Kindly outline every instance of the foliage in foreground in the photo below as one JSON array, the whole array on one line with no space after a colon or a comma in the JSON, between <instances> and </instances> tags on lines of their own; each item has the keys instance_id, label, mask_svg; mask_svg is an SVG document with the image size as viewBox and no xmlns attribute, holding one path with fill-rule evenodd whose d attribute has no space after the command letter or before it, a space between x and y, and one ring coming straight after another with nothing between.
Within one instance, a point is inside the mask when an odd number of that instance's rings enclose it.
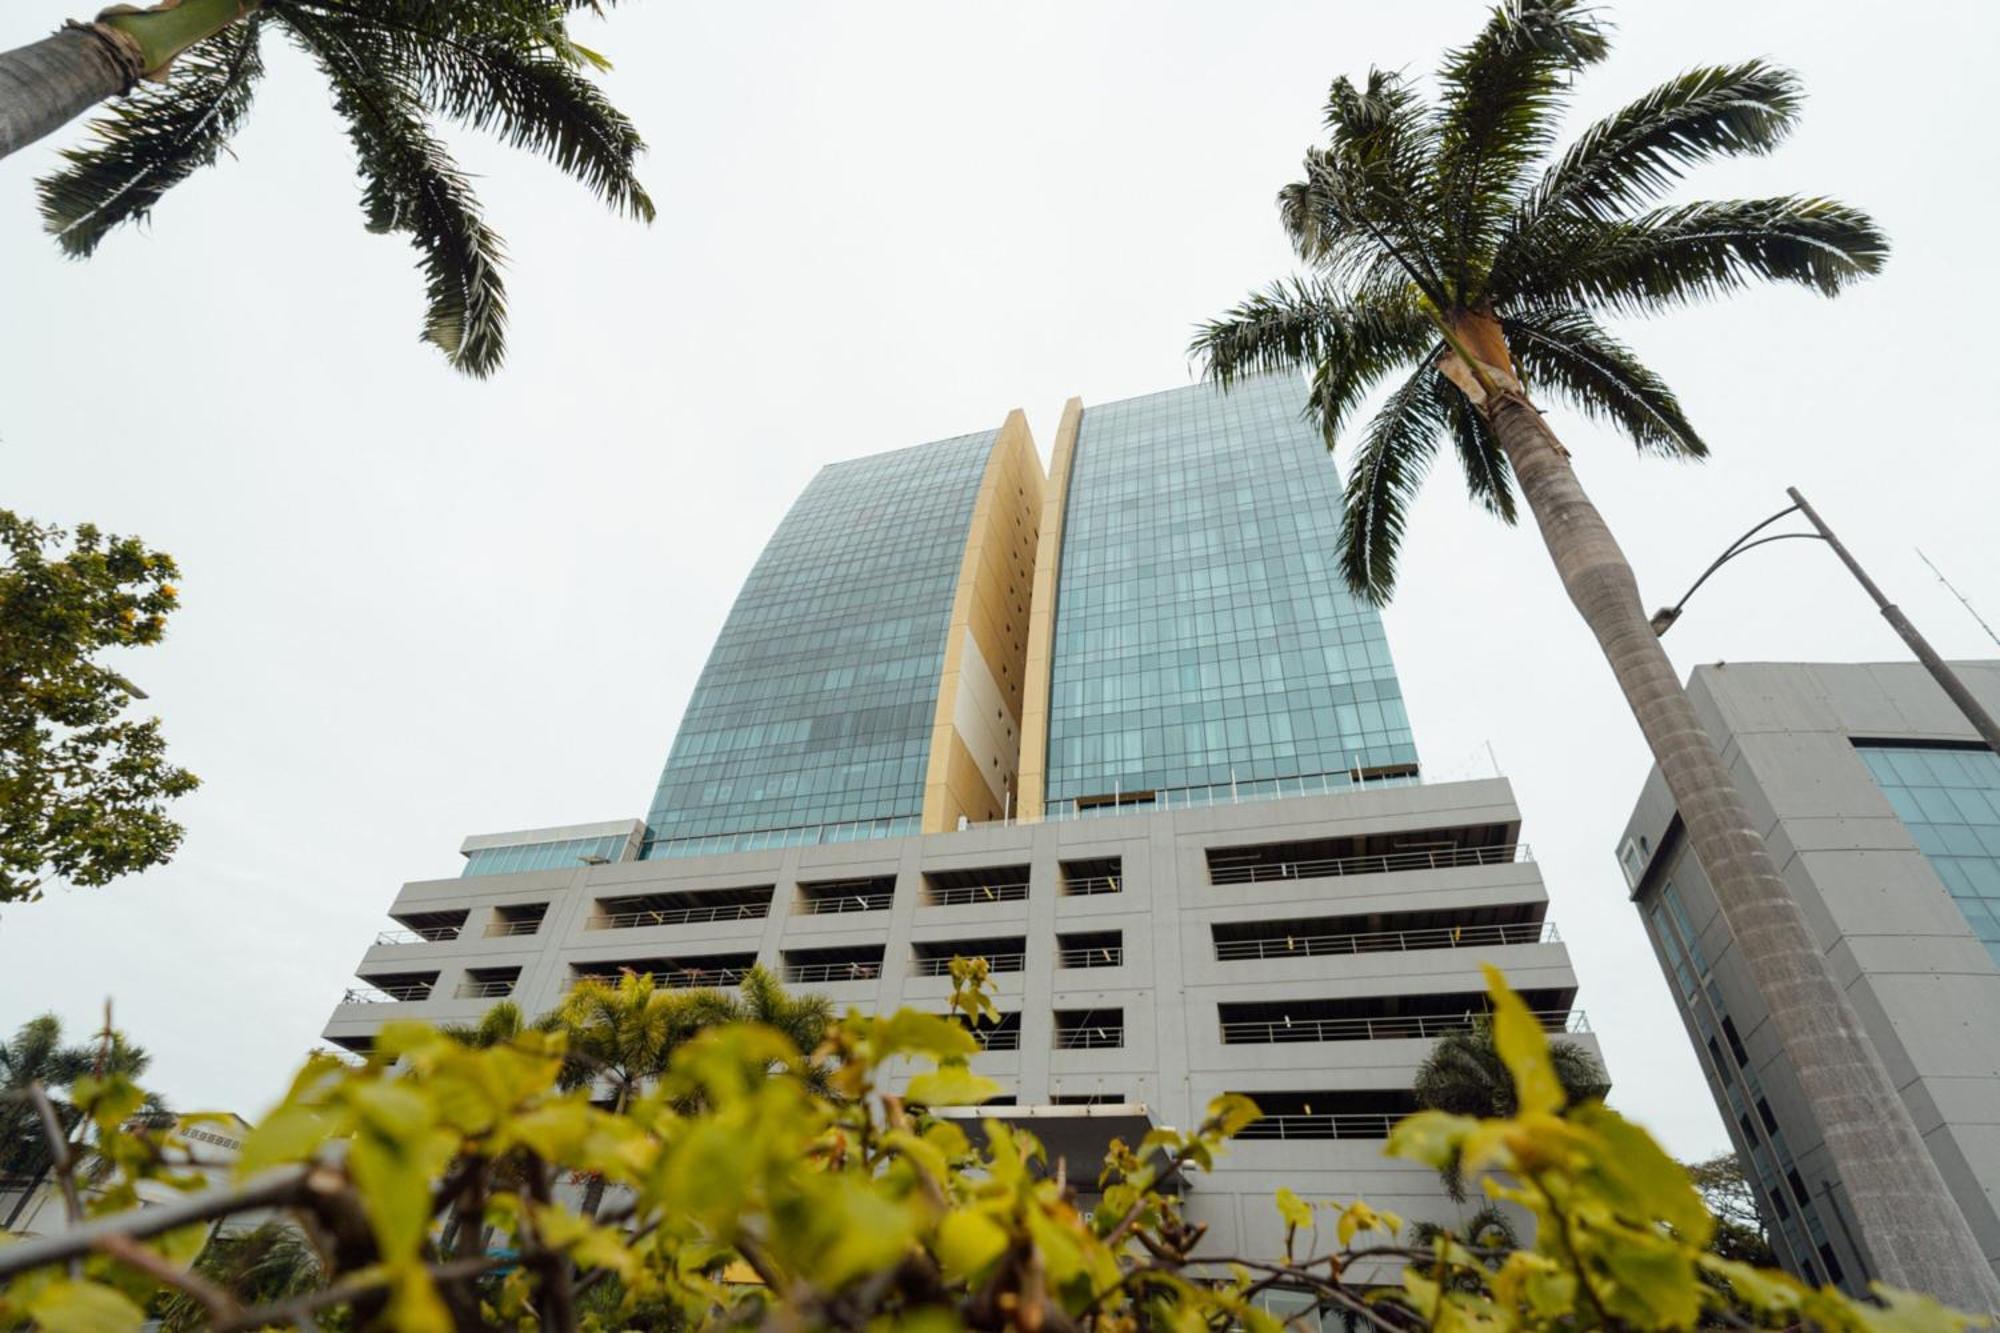
<instances>
[{"instance_id":1,"label":"foliage in foreground","mask_svg":"<svg viewBox=\"0 0 2000 1333\"><path fill-rule=\"evenodd\" d=\"M137 1213L133 1182L176 1178L171 1132L128 1129L140 1092L125 1078L80 1081L76 1089L120 1174L82 1231L0 1248L0 1328L137 1330L145 1302L173 1287L221 1330L315 1321L412 1330L648 1327L1089 1330L1280 1328L1258 1299L1281 1288L1376 1329L1686 1329L1698 1321L1851 1330L1959 1330L1969 1322L1922 1298L1882 1290L1879 1309L1705 1252L1715 1222L1683 1172L1646 1134L1597 1102L1566 1108L1540 1025L1494 972L1495 1042L1514 1080L1519 1112L1502 1120L1423 1111L1396 1127L1388 1153L1435 1167L1455 1155L1538 1223L1535 1249L1479 1254L1445 1233L1418 1247L1395 1241L1403 1221L1360 1202L1307 1201L1280 1189L1283 1253L1219 1254L1163 1186L1179 1171L1203 1171L1257 1112L1243 1097L1220 1097L1193 1130L1154 1129L1140 1145L1114 1145L1093 1212L1079 1212L1077 1184L1029 1136L991 1119L976 1132L922 1109L981 1103L998 1089L968 1066L976 1045L955 1016L848 1014L813 1055L837 1066L824 1095L795 1075L807 1056L770 1029L745 1023L707 1031L681 1047L663 1078L614 1115L559 1087L563 1038L533 1031L483 1050L417 1024L390 1025L364 1067L316 1057L244 1147L241 1184ZM221 1284L188 1271L214 1218L273 1205L289 1210L318 1253L329 1285L247 1310ZM620 1192L596 1223L557 1201L556 1180L574 1172L602 1172ZM970 1019L987 1009L982 963L956 960L954 1011ZM451 1212L487 1223L455 1228L452 1253L436 1240ZM900 1095L886 1091L909 1063L919 1069Z\"/></svg>"},{"instance_id":2,"label":"foliage in foreground","mask_svg":"<svg viewBox=\"0 0 2000 1333\"><path fill-rule=\"evenodd\" d=\"M196 789L196 776L168 762L158 719L135 720L120 716L139 691L102 660L107 650L156 645L177 602L175 562L135 538L108 536L89 523L67 532L0 510L0 903L35 899L49 877L93 887L164 862L177 850L184 830L164 813L166 802Z\"/></svg>"}]
</instances>

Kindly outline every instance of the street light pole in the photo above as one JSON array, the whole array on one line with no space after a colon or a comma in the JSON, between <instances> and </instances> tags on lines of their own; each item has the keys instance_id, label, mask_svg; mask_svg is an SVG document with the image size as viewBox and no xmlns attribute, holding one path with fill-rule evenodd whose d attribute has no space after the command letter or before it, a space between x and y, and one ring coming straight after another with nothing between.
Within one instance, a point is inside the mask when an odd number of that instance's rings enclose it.
<instances>
[{"instance_id":1,"label":"street light pole","mask_svg":"<svg viewBox=\"0 0 2000 1333\"><path fill-rule=\"evenodd\" d=\"M1650 622L1657 636L1663 636L1679 617L1688 599L1720 566L1751 548L1784 539L1820 540L1829 545L1880 609L1881 613L1974 728L1989 748L2000 754L2000 725L1895 604L1891 603L1795 486L1786 488L1793 503L1750 529L1735 541L1700 576L1676 603L1655 613ZM1803 514L1815 531L1780 533L1751 540L1756 534L1793 512Z\"/></svg>"}]
</instances>

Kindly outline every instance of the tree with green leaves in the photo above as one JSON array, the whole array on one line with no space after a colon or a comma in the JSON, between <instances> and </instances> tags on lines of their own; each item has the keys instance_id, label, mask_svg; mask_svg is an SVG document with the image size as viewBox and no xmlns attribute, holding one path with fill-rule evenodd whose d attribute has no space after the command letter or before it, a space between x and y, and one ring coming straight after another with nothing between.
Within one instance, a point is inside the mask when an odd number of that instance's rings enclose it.
<instances>
[{"instance_id":1,"label":"tree with green leaves","mask_svg":"<svg viewBox=\"0 0 2000 1333\"><path fill-rule=\"evenodd\" d=\"M1417 1069L1412 1088L1416 1103L1425 1109L1484 1118L1511 1118L1517 1111L1515 1085L1497 1048L1490 1019L1482 1019L1466 1030L1448 1033L1436 1040ZM1575 1042L1560 1040L1549 1043L1549 1059L1569 1104L1601 1101L1610 1089L1602 1067L1588 1051ZM1461 1164L1453 1160L1440 1169L1440 1177L1453 1201L1464 1203L1467 1197Z\"/></svg>"},{"instance_id":2,"label":"tree with green leaves","mask_svg":"<svg viewBox=\"0 0 2000 1333\"><path fill-rule=\"evenodd\" d=\"M325 1277L319 1256L302 1231L287 1220L269 1220L246 1230L218 1233L209 1239L190 1272L243 1305L256 1306L292 1298L324 1288ZM211 1327L209 1309L186 1291L172 1290L155 1302L155 1313L162 1333L187 1333Z\"/></svg>"},{"instance_id":3,"label":"tree with green leaves","mask_svg":"<svg viewBox=\"0 0 2000 1333\"><path fill-rule=\"evenodd\" d=\"M122 714L141 691L103 660L109 650L157 645L178 602L175 561L132 537L107 536L88 523L66 533L0 510L0 735L0 903L36 899L49 879L94 887L167 861L180 845L184 829L166 815L166 803L197 788L196 776L168 761L159 719L134 720Z\"/></svg>"},{"instance_id":4,"label":"tree with green leaves","mask_svg":"<svg viewBox=\"0 0 2000 1333\"><path fill-rule=\"evenodd\" d=\"M1777 1261L1769 1240L1755 1191L1744 1170L1741 1158L1733 1151L1725 1151L1697 1162L1682 1165L1717 1223L1710 1250L1726 1258L1765 1267L1775 1266Z\"/></svg>"},{"instance_id":5,"label":"tree with green leaves","mask_svg":"<svg viewBox=\"0 0 2000 1333\"><path fill-rule=\"evenodd\" d=\"M977 1106L1000 1087L969 1069L980 1048L959 1017L988 1012L969 960L954 960L951 1013L845 1014L808 1053L763 1023L712 1027L679 1046L659 1078L616 1113L561 1085L568 1038L531 1030L501 1045L473 1048L420 1023L389 1022L363 1065L316 1055L242 1145L237 1181L140 1207L140 1183L183 1177L192 1153L176 1128L133 1115L144 1094L129 1078L82 1079L76 1091L113 1174L88 1225L0 1247L0 1329L135 1330L164 1292L222 1333L275 1327L385 1329L406 1333L583 1333L632 1328L734 1333L747 1329L1084 1333L1316 1327L1334 1318L1387 1333L1479 1329L1502 1333L1676 1333L1696 1327L1813 1328L1829 1333L1964 1333L1972 1321L1925 1296L1876 1285L1866 1300L1727 1258L1707 1248L1716 1224L1686 1173L1643 1131L1598 1101L1567 1102L1539 1022L1496 972L1488 972L1496 1046L1515 1088L1511 1118L1420 1111L1393 1127L1385 1154L1432 1168L1454 1156L1536 1224L1531 1244L1495 1253L1445 1233L1407 1241L1404 1218L1366 1203L1274 1192L1283 1245L1235 1246L1247 1226L1212 1229L1195 1219L1202 1174L1260 1114L1248 1097L1223 1094L1185 1128L1153 1126L1136 1145L1113 1139L1094 1187L1016 1121L935 1116L929 1108ZM317 1252L319 1279L290 1263L263 1266L252 1248L198 1259L211 1227L279 1213ZM578 1172L609 1176L625 1197L603 1220L589 1219L555 1196L553 1181ZM436 1220L469 1193L492 1240L450 1245ZM785 1074L811 1058L834 1069L833 1096Z\"/></svg>"},{"instance_id":6,"label":"tree with green leaves","mask_svg":"<svg viewBox=\"0 0 2000 1333\"><path fill-rule=\"evenodd\" d=\"M1645 735L1806 1096L1816 1109L1835 1167L1885 1279L1939 1293L1969 1308L2000 1309L2000 1288L1846 995L1840 988L1648 621L1633 572L1537 399L1559 402L1628 436L1643 453L1692 460L1708 452L1671 389L1604 325L1605 317L1664 312L1770 280L1831 297L1884 266L1888 241L1867 214L1829 198L1797 195L1657 204L1695 165L1772 151L1797 123L1801 90L1794 74L1760 60L1692 69L1597 122L1559 149L1558 126L1576 74L1607 56L1607 35L1584 0L1506 0L1471 42L1444 57L1432 101L1402 75L1373 69L1361 84L1337 78L1324 107L1329 142L1308 152L1303 178L1279 192L1280 220L1310 274L1271 286L1200 329L1191 350L1223 386L1250 372L1311 371L1309 408L1332 448L1374 387L1390 379L1382 404L1361 430L1347 472L1342 573L1355 592L1379 603L1392 593L1407 511L1437 452L1449 441L1474 501L1509 523L1525 499L1569 596L1597 639Z\"/></svg>"},{"instance_id":7,"label":"tree with green leaves","mask_svg":"<svg viewBox=\"0 0 2000 1333\"><path fill-rule=\"evenodd\" d=\"M655 208L634 173L643 139L592 80L608 63L571 37L569 18L594 0L166 0L147 10L120 5L0 56L0 157L42 137L98 103L114 99L85 145L64 150L65 167L39 182L42 218L66 254L85 258L120 223L146 220L167 189L221 157L250 110L267 40L281 38L307 54L323 73L356 155L365 223L373 232L406 235L420 257L428 305L422 332L460 372L485 377L503 360L506 319L502 239L486 222L469 180L436 130L439 119L487 132L552 162L617 212L650 222Z\"/></svg>"}]
</instances>

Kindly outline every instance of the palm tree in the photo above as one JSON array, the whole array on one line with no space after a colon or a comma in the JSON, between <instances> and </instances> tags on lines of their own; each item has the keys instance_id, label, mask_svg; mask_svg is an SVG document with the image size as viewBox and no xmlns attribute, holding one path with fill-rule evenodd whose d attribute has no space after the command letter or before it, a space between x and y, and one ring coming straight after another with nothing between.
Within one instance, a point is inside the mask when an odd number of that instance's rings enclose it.
<instances>
[{"instance_id":1,"label":"palm tree","mask_svg":"<svg viewBox=\"0 0 2000 1333\"><path fill-rule=\"evenodd\" d=\"M50 1012L27 1021L9 1042L0 1042L0 1180L10 1180L22 1190L0 1229L11 1229L55 1165L55 1153L36 1108L24 1095L36 1085L48 1093L64 1135L72 1135L83 1114L62 1095L69 1086L87 1074L111 1072L137 1078L151 1061L149 1055L114 1030L94 1045L64 1046L60 1019ZM149 1097L148 1114L166 1114L165 1108Z\"/></svg>"},{"instance_id":2,"label":"palm tree","mask_svg":"<svg viewBox=\"0 0 2000 1333\"><path fill-rule=\"evenodd\" d=\"M218 1234L210 1239L193 1266L193 1271L227 1292L248 1308L261 1306L320 1289L325 1285L324 1269L319 1256L298 1228L282 1220L271 1220L244 1232ZM155 1308L163 1333L181 1333L209 1326L210 1315L200 1303L184 1292L174 1291L161 1296Z\"/></svg>"},{"instance_id":3,"label":"palm tree","mask_svg":"<svg viewBox=\"0 0 2000 1333\"><path fill-rule=\"evenodd\" d=\"M677 1050L705 1030L733 1023L756 1022L778 1031L805 1057L818 1046L831 1020L831 1005L822 995L791 996L766 969L756 965L747 970L735 994L715 989L659 989L651 976L626 971L615 986L594 977L581 981L555 1010L534 1026L566 1033L569 1053L559 1082L570 1088L609 1084L614 1114L621 1113L644 1085L664 1074ZM585 1216L594 1217L602 1203L604 1180L595 1175L588 1184L582 1206ZM822 1083L826 1072L807 1062L801 1066L808 1083Z\"/></svg>"},{"instance_id":4,"label":"palm tree","mask_svg":"<svg viewBox=\"0 0 2000 1333\"><path fill-rule=\"evenodd\" d=\"M521 1009L510 1000L503 1000L486 1010L475 1024L446 1024L438 1026L440 1033L463 1046L474 1049L483 1050L506 1044L534 1026L528 1023Z\"/></svg>"},{"instance_id":5,"label":"palm tree","mask_svg":"<svg viewBox=\"0 0 2000 1333\"><path fill-rule=\"evenodd\" d=\"M1582 0L1508 0L1469 44L1446 54L1433 108L1398 74L1372 70L1362 86L1336 79L1324 110L1330 143L1307 154L1303 179L1279 193L1281 219L1311 275L1275 285L1198 330L1192 351L1223 386L1250 372L1312 369L1309 409L1331 445L1364 396L1391 371L1403 375L1361 433L1347 479L1342 573L1357 593L1379 602L1391 594L1406 511L1442 440L1451 441L1474 501L1512 522L1517 482L1571 599L1595 635L1644 732L1809 1101L1883 1278L1979 1311L2000 1309L2000 1287L1812 936L1647 620L1632 571L1529 388L1625 432L1643 452L1694 459L1708 452L1667 384L1606 330L1600 315L1659 312L1769 279L1832 295L1884 265L1888 243L1869 216L1828 198L1795 196L1646 206L1693 166L1714 158L1767 153L1793 128L1801 94L1795 75L1761 61L1689 70L1600 121L1555 154L1557 122L1575 72L1604 58L1609 43Z\"/></svg>"},{"instance_id":6,"label":"palm tree","mask_svg":"<svg viewBox=\"0 0 2000 1333\"><path fill-rule=\"evenodd\" d=\"M503 243L483 219L477 198L433 126L440 117L482 130L549 159L615 210L650 222L655 208L634 174L643 139L587 75L608 65L569 36L568 15L590 0L167 0L154 9L104 13L90 24L70 24L48 38L0 55L0 157L42 137L100 101L123 94L93 126L94 141L62 152L68 165L38 184L44 224L67 254L84 258L120 223L145 219L166 190L221 155L250 110L266 33L283 37L311 57L328 81L358 161L364 217L370 231L407 235L420 256L428 295L422 337L438 346L456 369L480 377L497 369L504 351Z\"/></svg>"},{"instance_id":7,"label":"palm tree","mask_svg":"<svg viewBox=\"0 0 2000 1333\"><path fill-rule=\"evenodd\" d=\"M1481 1017L1469 1029L1440 1036L1418 1068L1412 1087L1419 1107L1481 1118L1512 1118L1518 1109L1515 1085L1495 1045L1491 1023ZM1609 1083L1595 1058L1578 1043L1558 1039L1549 1043L1550 1060L1569 1104L1601 1100L1609 1090ZM1466 1198L1463 1175L1455 1158L1439 1171L1450 1198L1462 1204Z\"/></svg>"}]
</instances>

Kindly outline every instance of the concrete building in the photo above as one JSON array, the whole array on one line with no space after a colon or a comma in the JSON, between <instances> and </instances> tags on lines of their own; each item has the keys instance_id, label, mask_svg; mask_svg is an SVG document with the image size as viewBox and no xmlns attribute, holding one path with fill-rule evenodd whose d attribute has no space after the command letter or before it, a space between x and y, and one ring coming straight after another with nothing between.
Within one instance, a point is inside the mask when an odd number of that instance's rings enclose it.
<instances>
[{"instance_id":1,"label":"concrete building","mask_svg":"<svg viewBox=\"0 0 2000 1333\"><path fill-rule=\"evenodd\" d=\"M1318 1197L1361 1196L1415 1218L1457 1220L1431 1171L1383 1159L1380 1147L1431 1041L1484 1009L1480 962L1499 963L1552 1030L1580 1032L1575 979L1504 780L1423 785L1378 617L1334 578L1335 474L1318 437L1299 420L1302 385L1273 378L1221 395L1203 386L1063 414L1047 480L1019 413L995 432L831 466L809 485L745 585L691 701L649 818L468 838L463 876L406 883L325 1036L358 1051L388 1017L466 1021L502 995L541 1013L582 977L644 971L666 986L730 985L757 963L844 1006L943 1008L954 953L992 961L1002 1021L981 1030L976 1066L1006 1089L985 1113L1017 1118L1074 1160L1154 1124L1190 1125L1217 1093L1251 1093L1268 1114L1189 1197L1221 1247L1275 1252L1282 1237L1270 1195L1281 1183Z\"/></svg>"},{"instance_id":2,"label":"concrete building","mask_svg":"<svg viewBox=\"0 0 2000 1333\"><path fill-rule=\"evenodd\" d=\"M1730 766L1758 826L1989 1258L2000 1264L2000 888L2000 764L1921 666L1914 664L1733 664L1696 669L1688 686L1698 712ZM1619 842L1618 857L1730 1134L1754 1184L1781 1261L1795 1273L1861 1290L1874 1271L1817 1125L1703 873L1687 847L1673 802L1655 769ZM2000 662L1957 667L1988 708L2000 708Z\"/></svg>"}]
</instances>

